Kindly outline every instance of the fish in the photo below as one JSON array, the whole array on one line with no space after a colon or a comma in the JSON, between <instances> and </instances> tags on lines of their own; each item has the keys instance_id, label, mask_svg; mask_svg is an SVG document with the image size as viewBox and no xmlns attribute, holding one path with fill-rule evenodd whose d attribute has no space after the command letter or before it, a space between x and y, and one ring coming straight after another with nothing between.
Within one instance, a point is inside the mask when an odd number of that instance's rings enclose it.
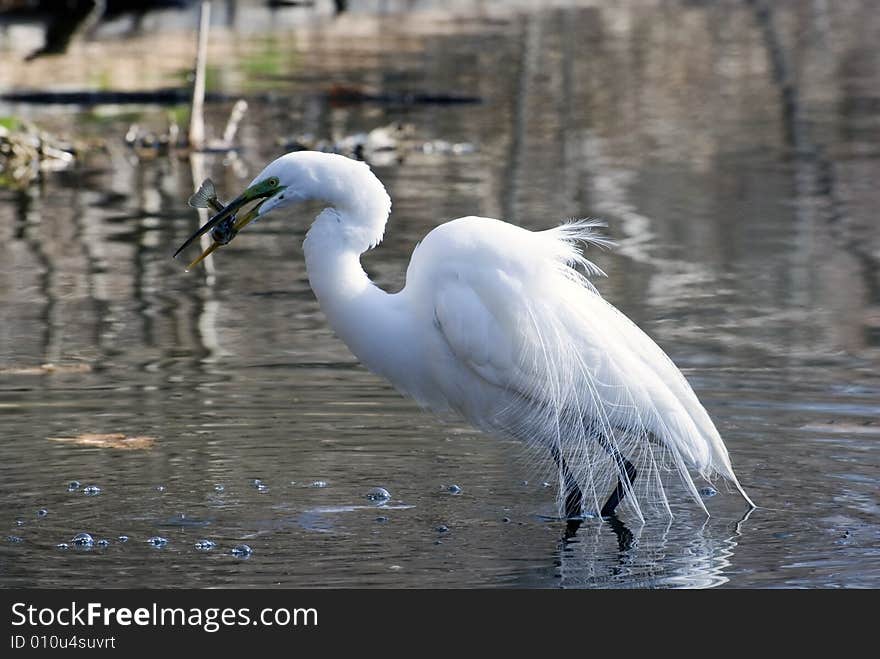
<instances>
[{"instance_id":1,"label":"fish","mask_svg":"<svg viewBox=\"0 0 880 659\"><path fill-rule=\"evenodd\" d=\"M216 213L222 212L226 206L219 200L213 180L206 178L201 184L195 193L188 199L188 205L194 208L209 208ZM216 225L211 231L211 238L219 245L226 245L237 235L237 231L234 227L236 216L233 214Z\"/></svg>"}]
</instances>

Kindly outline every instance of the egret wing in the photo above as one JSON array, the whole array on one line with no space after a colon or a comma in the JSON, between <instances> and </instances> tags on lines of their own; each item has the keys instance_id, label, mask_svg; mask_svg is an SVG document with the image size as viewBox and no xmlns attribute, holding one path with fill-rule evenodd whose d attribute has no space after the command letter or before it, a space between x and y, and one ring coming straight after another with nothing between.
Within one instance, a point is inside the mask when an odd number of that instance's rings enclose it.
<instances>
[{"instance_id":1,"label":"egret wing","mask_svg":"<svg viewBox=\"0 0 880 659\"><path fill-rule=\"evenodd\" d=\"M453 355L463 364L483 379L500 388L519 391L530 375L522 370L523 333L517 330L525 310L519 307L517 289L513 282L501 273L471 273L471 277L456 276L436 287L434 303L434 320Z\"/></svg>"},{"instance_id":2,"label":"egret wing","mask_svg":"<svg viewBox=\"0 0 880 659\"><path fill-rule=\"evenodd\" d=\"M515 395L522 408L514 415L509 408L493 411L499 429L554 442L571 465L578 465L581 485L599 492L616 478L614 452L624 455L640 468L640 497L632 497L640 516L639 501L659 502L668 507L660 475L670 469L677 471L693 497L702 505L687 467L694 467L707 479L718 473L738 485L721 438L687 381L658 345L572 271L566 272L547 259L542 266L498 267L496 262L477 267L471 259L464 262L447 261L436 284L433 309L435 323L453 355L462 365L487 382ZM470 419L485 427L487 419Z\"/></svg>"}]
</instances>

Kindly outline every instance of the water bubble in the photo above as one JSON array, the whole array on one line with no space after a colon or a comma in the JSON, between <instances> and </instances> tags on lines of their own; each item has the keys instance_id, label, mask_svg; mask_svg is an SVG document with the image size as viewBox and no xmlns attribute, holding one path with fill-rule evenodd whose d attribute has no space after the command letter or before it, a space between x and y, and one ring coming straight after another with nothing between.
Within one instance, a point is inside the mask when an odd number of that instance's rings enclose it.
<instances>
[{"instance_id":1,"label":"water bubble","mask_svg":"<svg viewBox=\"0 0 880 659\"><path fill-rule=\"evenodd\" d=\"M16 518L15 523L16 526L22 526L25 524L25 520L22 518Z\"/></svg>"},{"instance_id":2,"label":"water bubble","mask_svg":"<svg viewBox=\"0 0 880 659\"><path fill-rule=\"evenodd\" d=\"M462 488L459 486L455 484L451 485L447 488L448 492L454 495L458 495L462 492Z\"/></svg>"},{"instance_id":3,"label":"water bubble","mask_svg":"<svg viewBox=\"0 0 880 659\"><path fill-rule=\"evenodd\" d=\"M108 539L102 539L97 541L97 546L104 548L109 547L111 543Z\"/></svg>"},{"instance_id":4,"label":"water bubble","mask_svg":"<svg viewBox=\"0 0 880 659\"><path fill-rule=\"evenodd\" d=\"M379 516L375 518L375 521L378 522L383 523L388 521L390 519L386 516Z\"/></svg>"},{"instance_id":5,"label":"water bubble","mask_svg":"<svg viewBox=\"0 0 880 659\"><path fill-rule=\"evenodd\" d=\"M159 536L153 536L147 540L147 543L152 546L157 548L161 548L167 545L168 541L166 538Z\"/></svg>"},{"instance_id":6,"label":"water bubble","mask_svg":"<svg viewBox=\"0 0 880 659\"><path fill-rule=\"evenodd\" d=\"M402 566L398 565L393 565L389 566L389 569L394 571L401 570L402 568Z\"/></svg>"},{"instance_id":7,"label":"water bubble","mask_svg":"<svg viewBox=\"0 0 880 659\"><path fill-rule=\"evenodd\" d=\"M119 535L117 539L119 543L124 543L128 542L129 538L128 536L124 535Z\"/></svg>"},{"instance_id":8,"label":"water bubble","mask_svg":"<svg viewBox=\"0 0 880 659\"><path fill-rule=\"evenodd\" d=\"M81 483L78 481L74 480L69 482L67 488L69 492L72 492L77 490L81 487Z\"/></svg>"},{"instance_id":9,"label":"water bubble","mask_svg":"<svg viewBox=\"0 0 880 659\"><path fill-rule=\"evenodd\" d=\"M251 481L251 485L256 488L261 488L259 487L263 486L263 481L260 479L252 479Z\"/></svg>"},{"instance_id":10,"label":"water bubble","mask_svg":"<svg viewBox=\"0 0 880 659\"><path fill-rule=\"evenodd\" d=\"M48 510L44 508L42 508L37 511L37 516L40 517L44 517L48 515Z\"/></svg>"},{"instance_id":11,"label":"water bubble","mask_svg":"<svg viewBox=\"0 0 880 659\"><path fill-rule=\"evenodd\" d=\"M232 548L231 553L234 556L241 558L246 558L250 556L253 552L249 546L245 544L240 544Z\"/></svg>"},{"instance_id":12,"label":"water bubble","mask_svg":"<svg viewBox=\"0 0 880 659\"><path fill-rule=\"evenodd\" d=\"M501 521L504 523L510 523L511 521L512 520L508 517L503 517Z\"/></svg>"},{"instance_id":13,"label":"water bubble","mask_svg":"<svg viewBox=\"0 0 880 659\"><path fill-rule=\"evenodd\" d=\"M84 495L89 496L96 496L100 494L102 490L99 486L93 485L84 487L82 491Z\"/></svg>"},{"instance_id":14,"label":"water bubble","mask_svg":"<svg viewBox=\"0 0 880 659\"><path fill-rule=\"evenodd\" d=\"M385 488L377 487L372 489L366 494L366 498L372 501L377 502L385 502L391 498L391 494Z\"/></svg>"},{"instance_id":15,"label":"water bubble","mask_svg":"<svg viewBox=\"0 0 880 659\"><path fill-rule=\"evenodd\" d=\"M161 493L166 491L166 487L163 485L158 485L154 487L154 490Z\"/></svg>"},{"instance_id":16,"label":"water bubble","mask_svg":"<svg viewBox=\"0 0 880 659\"><path fill-rule=\"evenodd\" d=\"M708 486L700 489L699 494L704 497L711 497L717 495L717 491L714 487Z\"/></svg>"},{"instance_id":17,"label":"water bubble","mask_svg":"<svg viewBox=\"0 0 880 659\"><path fill-rule=\"evenodd\" d=\"M444 525L440 525L435 528L435 530L439 533L447 533L449 530L448 526Z\"/></svg>"},{"instance_id":18,"label":"water bubble","mask_svg":"<svg viewBox=\"0 0 880 659\"><path fill-rule=\"evenodd\" d=\"M545 481L546 482L542 482L542 487L545 488L550 488L551 486L551 484L550 483Z\"/></svg>"},{"instance_id":19,"label":"water bubble","mask_svg":"<svg viewBox=\"0 0 880 659\"><path fill-rule=\"evenodd\" d=\"M11 543L22 543L24 539L19 536L13 535L8 535L7 537L6 535L6 540Z\"/></svg>"},{"instance_id":20,"label":"water bubble","mask_svg":"<svg viewBox=\"0 0 880 659\"><path fill-rule=\"evenodd\" d=\"M60 543L56 544L56 548L60 550L68 550L70 546L66 543L61 542L63 543Z\"/></svg>"},{"instance_id":21,"label":"water bubble","mask_svg":"<svg viewBox=\"0 0 880 659\"><path fill-rule=\"evenodd\" d=\"M90 547L94 546L94 538L88 533L82 532L77 534L72 538L70 542L75 546L80 547Z\"/></svg>"},{"instance_id":22,"label":"water bubble","mask_svg":"<svg viewBox=\"0 0 880 659\"><path fill-rule=\"evenodd\" d=\"M204 539L197 541L194 545L196 550L203 551L208 551L213 549L217 546L215 542L210 540Z\"/></svg>"},{"instance_id":23,"label":"water bubble","mask_svg":"<svg viewBox=\"0 0 880 659\"><path fill-rule=\"evenodd\" d=\"M220 493L224 492L225 490L225 486L221 484L215 484L213 488L215 492Z\"/></svg>"},{"instance_id":24,"label":"water bubble","mask_svg":"<svg viewBox=\"0 0 880 659\"><path fill-rule=\"evenodd\" d=\"M317 480L312 483L309 487L316 488L324 488L328 487L328 483L325 481L321 480Z\"/></svg>"},{"instance_id":25,"label":"water bubble","mask_svg":"<svg viewBox=\"0 0 880 659\"><path fill-rule=\"evenodd\" d=\"M263 493L265 493L269 491L269 486L264 484L261 484L256 488L258 492Z\"/></svg>"},{"instance_id":26,"label":"water bubble","mask_svg":"<svg viewBox=\"0 0 880 659\"><path fill-rule=\"evenodd\" d=\"M443 544L442 540L438 540L440 539L434 541L434 545L441 545Z\"/></svg>"}]
</instances>

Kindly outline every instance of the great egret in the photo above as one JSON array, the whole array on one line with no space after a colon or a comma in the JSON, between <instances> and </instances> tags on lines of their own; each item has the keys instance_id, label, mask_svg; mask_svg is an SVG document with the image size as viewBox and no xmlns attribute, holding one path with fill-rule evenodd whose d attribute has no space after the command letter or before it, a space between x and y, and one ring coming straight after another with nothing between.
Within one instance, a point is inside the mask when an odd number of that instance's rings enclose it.
<instances>
[{"instance_id":1,"label":"great egret","mask_svg":"<svg viewBox=\"0 0 880 659\"><path fill-rule=\"evenodd\" d=\"M608 245L590 221L572 221L544 231L532 231L494 219L466 216L435 227L413 251L403 290L390 295L373 284L361 266L359 257L382 240L392 200L368 165L338 155L303 151L286 154L268 165L240 195L185 242L175 255L212 228L216 241L189 267L193 266L252 221L276 209L306 200L320 200L329 204L313 222L303 244L309 282L332 328L367 368L389 380L400 391L436 412L456 412L481 430L526 441L554 459L559 481L558 507L567 518L578 518L586 505L610 517L624 498L642 521L645 509L663 509L672 516L663 479L675 472L708 516L688 468L708 479L719 475L732 483L750 506L755 507L736 478L725 446L712 421L678 368L646 334L602 297L586 277L603 273L581 253L580 245ZM235 216L249 201L257 203L239 219Z\"/></svg>"}]
</instances>

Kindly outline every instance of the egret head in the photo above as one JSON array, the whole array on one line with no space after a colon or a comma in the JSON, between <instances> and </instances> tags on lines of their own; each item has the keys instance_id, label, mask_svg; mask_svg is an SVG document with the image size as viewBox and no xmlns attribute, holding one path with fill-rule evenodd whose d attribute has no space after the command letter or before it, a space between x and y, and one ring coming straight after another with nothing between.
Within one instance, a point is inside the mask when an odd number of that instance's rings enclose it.
<instances>
[{"instance_id":1,"label":"egret head","mask_svg":"<svg viewBox=\"0 0 880 659\"><path fill-rule=\"evenodd\" d=\"M212 233L216 240L189 267L193 267L220 246L227 243L242 229L250 223L276 209L298 202L311 199L323 200L347 213L348 222L341 237L371 246L380 241L390 209L391 202L384 188L366 164L339 155L315 152L304 151L289 153L275 160L256 176L246 190L190 237L175 253L175 257L202 235L215 229L225 237L221 240ZM252 202L256 202L243 216L232 219L240 210Z\"/></svg>"}]
</instances>

